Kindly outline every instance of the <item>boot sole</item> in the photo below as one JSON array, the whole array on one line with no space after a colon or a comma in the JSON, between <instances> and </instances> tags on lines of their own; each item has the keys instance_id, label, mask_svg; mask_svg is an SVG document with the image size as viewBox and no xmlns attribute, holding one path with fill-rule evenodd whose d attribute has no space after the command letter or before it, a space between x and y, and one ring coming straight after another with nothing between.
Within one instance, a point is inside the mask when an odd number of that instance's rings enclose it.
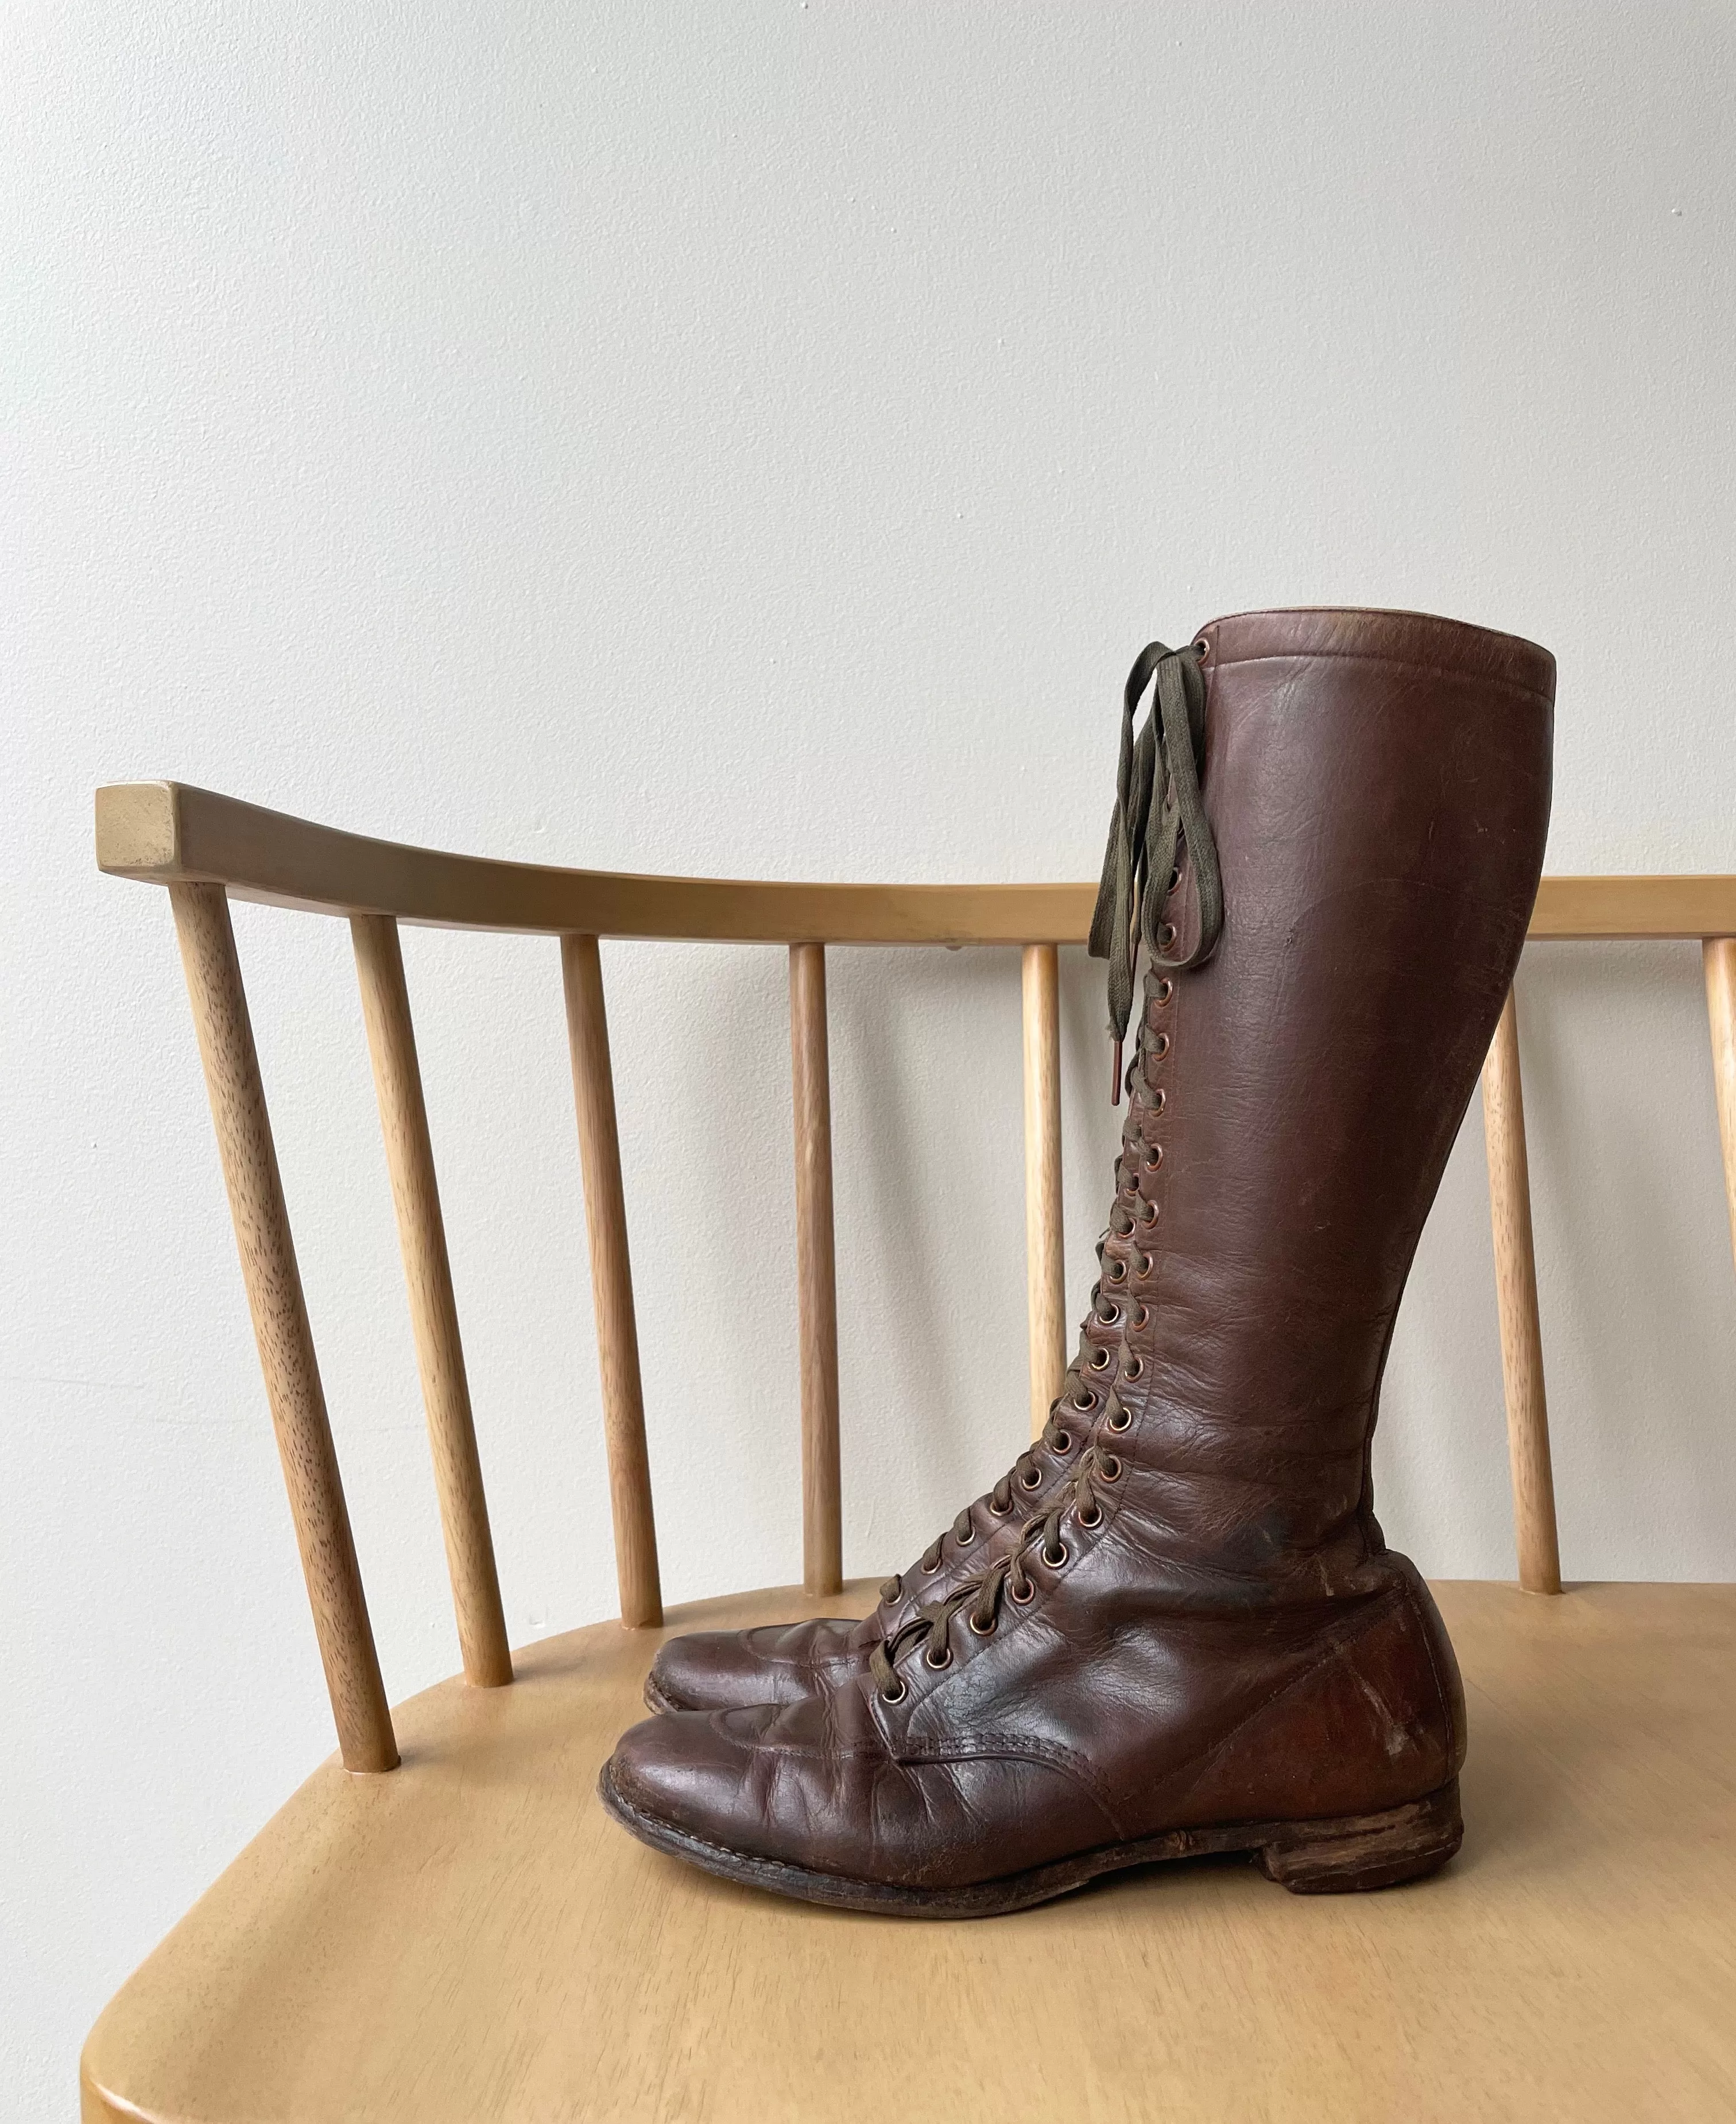
<instances>
[{"instance_id":1,"label":"boot sole","mask_svg":"<svg viewBox=\"0 0 1736 2124\"><path fill-rule=\"evenodd\" d=\"M1363 1891L1391 1886L1434 1873L1456 1854L1463 1837L1457 1778L1421 1800L1371 1814L1298 1821L1270 1821L1186 1828L1093 1850L987 1882L953 1888L928 1888L861 1881L735 1850L707 1841L640 1808L618 1792L606 1764L598 1779L598 1796L608 1812L641 1842L722 1877L791 1897L837 1908L894 1915L951 1919L1000 1915L1030 1907L1073 1891L1102 1874L1133 1867L1203 1855L1247 1853L1274 1882L1298 1894Z\"/></svg>"},{"instance_id":2,"label":"boot sole","mask_svg":"<svg viewBox=\"0 0 1736 2124\"><path fill-rule=\"evenodd\" d=\"M691 1707L681 1703L667 1695L659 1689L649 1674L643 1686L642 1698L648 1708L658 1715L676 1715Z\"/></svg>"}]
</instances>

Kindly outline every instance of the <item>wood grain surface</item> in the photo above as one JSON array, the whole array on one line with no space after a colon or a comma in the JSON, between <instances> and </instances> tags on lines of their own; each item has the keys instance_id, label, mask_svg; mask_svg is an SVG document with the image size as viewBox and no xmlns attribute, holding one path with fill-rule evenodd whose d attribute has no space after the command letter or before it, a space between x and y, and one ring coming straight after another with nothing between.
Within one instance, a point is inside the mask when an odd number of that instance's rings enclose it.
<instances>
[{"instance_id":1,"label":"wood grain surface","mask_svg":"<svg viewBox=\"0 0 1736 2124\"><path fill-rule=\"evenodd\" d=\"M345 914L374 911L415 923L524 932L777 942L1082 944L1087 933L1097 886L1089 883L927 886L762 882L639 876L504 862L434 851L345 832L175 782L111 784L95 792L98 867L113 874L167 884L183 879L227 883L236 897ZM1529 933L1533 938L1701 937L1736 934L1736 876L1546 877L1540 889Z\"/></svg>"},{"instance_id":2,"label":"wood grain surface","mask_svg":"<svg viewBox=\"0 0 1736 2124\"><path fill-rule=\"evenodd\" d=\"M617 1578L622 1623L630 1627L655 1627L662 1619L660 1578L643 1408L642 1386L607 1018L598 941L591 936L567 936L561 942L563 976L584 1190Z\"/></svg>"},{"instance_id":3,"label":"wood grain surface","mask_svg":"<svg viewBox=\"0 0 1736 2124\"><path fill-rule=\"evenodd\" d=\"M1492 1229L1519 1581L1527 1591L1556 1595L1561 1587L1537 1281L1514 992L1510 989L1483 1069L1482 1089Z\"/></svg>"},{"instance_id":4,"label":"wood grain surface","mask_svg":"<svg viewBox=\"0 0 1736 2124\"><path fill-rule=\"evenodd\" d=\"M1033 1439L1043 1431L1050 1407L1060 1391L1067 1362L1067 1337L1061 1127L1058 955L1053 945L1026 945L1021 966L1030 1422Z\"/></svg>"},{"instance_id":5,"label":"wood grain surface","mask_svg":"<svg viewBox=\"0 0 1736 2124\"><path fill-rule=\"evenodd\" d=\"M1703 966L1711 1046L1715 1091L1733 1248L1736 1248L1736 937L1708 937L1703 946Z\"/></svg>"},{"instance_id":6,"label":"wood grain surface","mask_svg":"<svg viewBox=\"0 0 1736 2124\"><path fill-rule=\"evenodd\" d=\"M512 1670L397 927L390 917L359 915L351 923L362 1003L390 1178L461 1652L466 1677L479 1687L509 1683Z\"/></svg>"},{"instance_id":7,"label":"wood grain surface","mask_svg":"<svg viewBox=\"0 0 1736 2124\"><path fill-rule=\"evenodd\" d=\"M1074 1897L1011 1918L937 1924L856 1916L786 1903L696 1873L636 1844L607 1819L593 1794L597 1769L637 1703L656 1638L606 1624L520 1648L513 1689L442 1685L399 1708L403 1770L381 1780L320 1769L120 1991L87 2044L85 2117L197 2124L483 2124L631 2120L648 2124L955 2124L963 2117L1100 2124L1699 2124L1736 2114L1736 1839L1730 1835L1736 1741L1736 1586L1589 1586L1543 1602L1494 1584L1438 1586L1466 1673L1471 1727L1464 1851L1434 1880L1368 1896L1294 1899L1239 1862L1201 1862L1117 1877ZM671 1614L670 1628L744 1626L808 1611L866 1612L871 1587L823 1605L793 1592L739 1597Z\"/></svg>"},{"instance_id":8,"label":"wood grain surface","mask_svg":"<svg viewBox=\"0 0 1736 2124\"><path fill-rule=\"evenodd\" d=\"M170 894L250 1311L321 1655L344 1761L352 1771L390 1771L398 1760L309 1324L225 894L218 885L175 885Z\"/></svg>"},{"instance_id":9,"label":"wood grain surface","mask_svg":"<svg viewBox=\"0 0 1736 2124\"><path fill-rule=\"evenodd\" d=\"M794 1118L805 1587L812 1595L834 1595L842 1584L838 1334L825 949L816 943L797 943L790 951L791 1028Z\"/></svg>"}]
</instances>

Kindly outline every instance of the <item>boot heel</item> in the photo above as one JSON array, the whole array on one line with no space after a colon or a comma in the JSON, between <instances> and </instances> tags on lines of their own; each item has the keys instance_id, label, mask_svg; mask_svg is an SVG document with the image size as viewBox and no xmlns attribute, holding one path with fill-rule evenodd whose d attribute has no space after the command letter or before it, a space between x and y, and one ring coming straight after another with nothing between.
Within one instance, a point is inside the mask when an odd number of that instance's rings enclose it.
<instances>
[{"instance_id":1,"label":"boot heel","mask_svg":"<svg viewBox=\"0 0 1736 2124\"><path fill-rule=\"evenodd\" d=\"M1457 1852L1463 1835L1457 1779L1422 1800L1379 1813L1285 1825L1255 1853L1262 1871L1274 1882L1298 1894L1356 1891L1386 1887L1432 1873Z\"/></svg>"}]
</instances>

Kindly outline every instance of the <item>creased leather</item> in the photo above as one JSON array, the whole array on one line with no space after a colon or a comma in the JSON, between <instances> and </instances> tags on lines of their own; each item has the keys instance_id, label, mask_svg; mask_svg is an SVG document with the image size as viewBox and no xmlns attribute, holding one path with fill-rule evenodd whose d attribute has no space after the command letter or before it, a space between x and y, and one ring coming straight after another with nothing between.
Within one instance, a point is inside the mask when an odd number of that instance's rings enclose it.
<instances>
[{"instance_id":1,"label":"creased leather","mask_svg":"<svg viewBox=\"0 0 1736 2124\"><path fill-rule=\"evenodd\" d=\"M1237 615L1208 627L1204 792L1222 863L1226 918L1217 956L1175 983L1140 1057L1139 1131L1164 1152L1154 1172L1132 1144L1126 1159L1140 1194L1127 1296L1150 1313L1117 1346L1124 1432L1095 1435L1119 1460L1093 1528L1066 1514L1060 1565L1029 1554L1030 1605L1002 1600L987 1636L954 1617L941 1671L914 1644L899 1657L902 1699L887 1702L859 1649L843 1647L791 1703L654 1719L622 1736L610 1774L635 1806L711 1843L859 1880L947 1887L993 1880L1077 1851L1196 1824L1340 1817L1419 1800L1455 1775L1466 1745L1462 1690L1445 1628L1414 1566L1387 1548L1374 1515L1368 1454L1391 1332L1421 1230L1516 966L1541 871L1550 801L1554 662L1532 644L1422 615L1327 610ZM1185 874L1171 915L1194 919Z\"/></svg>"},{"instance_id":2,"label":"creased leather","mask_svg":"<svg viewBox=\"0 0 1736 2124\"><path fill-rule=\"evenodd\" d=\"M972 1539L962 1545L951 1529L943 1535L936 1569L925 1572L920 1558L900 1574L900 1597L880 1602L863 1621L822 1618L734 1632L688 1633L666 1642L653 1661L649 1694L662 1706L678 1709L713 1709L791 1702L852 1672L870 1646L909 1620L919 1605L941 1599L1015 1541L1025 1519L1044 1508L1075 1470L1086 1426L1075 1425L1069 1451L1058 1454L1040 1439L1027 1449L1038 1480L1015 1484L1013 1510L997 1515L986 1492L969 1508ZM1125 1276L1144 1241L1133 1221L1140 1201L1139 1175L1149 1107L1137 1084L1128 1102L1110 1224L1099 1247L1100 1268ZM1099 1362L1111 1378L1120 1357L1124 1323L1133 1304L1100 1282L1080 1332L1080 1358L1075 1370L1093 1380ZM1168 1013L1153 1005L1146 1016L1149 1031L1159 1032ZM1101 1317L1099 1301L1119 1316L1108 1322Z\"/></svg>"}]
</instances>

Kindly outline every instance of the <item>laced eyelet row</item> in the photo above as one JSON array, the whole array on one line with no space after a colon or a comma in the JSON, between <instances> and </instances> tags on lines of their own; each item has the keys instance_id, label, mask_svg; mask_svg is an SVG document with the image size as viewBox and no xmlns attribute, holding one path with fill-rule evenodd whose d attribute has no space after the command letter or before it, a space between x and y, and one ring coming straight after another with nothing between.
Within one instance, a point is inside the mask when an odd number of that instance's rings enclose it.
<instances>
[{"instance_id":1,"label":"laced eyelet row","mask_svg":"<svg viewBox=\"0 0 1736 2124\"><path fill-rule=\"evenodd\" d=\"M1147 1173L1157 1172L1165 1160L1163 1145L1135 1138L1114 1164L1118 1196L1110 1229L1119 1238L1156 1227L1161 1205L1144 1196L1134 1176L1136 1158ZM1124 1286L1129 1276L1148 1276L1156 1265L1151 1253L1136 1249L1130 1262L1112 1255L1104 1260L1102 1277L1091 1293L1092 1313L1100 1327L1117 1329L1129 1316L1125 1302L1105 1294L1104 1285ZM1082 1373L1103 1379L1117 1366L1115 1349L1093 1343L1075 1376L1076 1391L1051 1412L1052 1426L1063 1405L1086 1420L1105 1406L1102 1392L1084 1382ZM1058 1572L1072 1562L1073 1552L1058 1537L1053 1548L1043 1544L1036 1553L1045 1567ZM1070 1456L1078 1440L1072 1427L1053 1428L1046 1443L1057 1459ZM1075 1522L1083 1532L1094 1532L1104 1525L1107 1514L1095 1499L1086 1511L1075 1508ZM1036 1586L1027 1577L1021 1593L1015 1575L1004 1586L1005 1598L1022 1609L1035 1600ZM1119 1374L1128 1384L1139 1380L1145 1369L1144 1360L1123 1346ZM1034 1460L1018 1474L1016 1487L1030 1494L1042 1488L1044 1470ZM1105 1430L1120 1436L1132 1428L1133 1412L1115 1403L1105 1418ZM1124 1464L1114 1454L1105 1454L1094 1471L1106 1485L1119 1481ZM998 1622L992 1613L985 1624L973 1609L965 1614L973 1636L981 1638L994 1635ZM931 1672L945 1671L954 1663L950 1645L937 1659L925 1647L922 1664ZM1131 1327L1142 1331L1152 1320L1152 1307L1138 1299L1131 1309ZM1160 1061L1171 1052L1170 1036L1161 1032L1151 1038L1147 1053ZM1167 1102L1165 1091L1149 1088L1145 1103L1149 1116L1161 1115ZM878 1692L889 1707L906 1700L908 1684L900 1679L894 1689ZM1012 1511L1012 1500L997 1506L992 1493L986 1501L991 1518L1003 1522ZM978 1530L973 1522L962 1537L954 1530L954 1545L959 1551L975 1546ZM1166 978L1154 986L1158 1003L1168 1003L1175 985ZM941 1544L936 1555L921 1567L931 1577L941 1568Z\"/></svg>"}]
</instances>

